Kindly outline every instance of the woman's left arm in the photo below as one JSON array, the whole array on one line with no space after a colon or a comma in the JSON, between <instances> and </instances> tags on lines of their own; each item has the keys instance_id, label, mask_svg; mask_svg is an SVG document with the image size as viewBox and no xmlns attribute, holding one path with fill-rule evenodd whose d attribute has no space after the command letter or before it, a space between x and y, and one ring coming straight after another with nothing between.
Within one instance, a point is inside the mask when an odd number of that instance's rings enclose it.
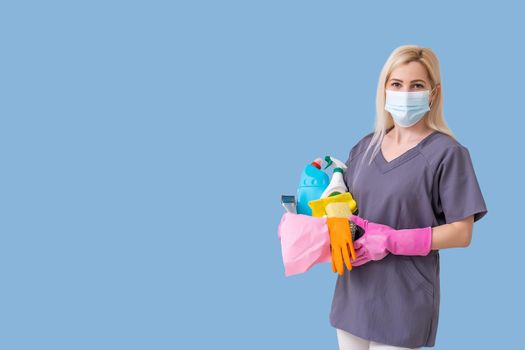
<instances>
[{"instance_id":1,"label":"woman's left arm","mask_svg":"<svg viewBox=\"0 0 525 350\"><path fill-rule=\"evenodd\" d=\"M434 250L448 248L465 247L469 246L472 238L472 234L474 219L474 215L472 215L462 220L438 226L432 228L432 242L431 249Z\"/></svg>"}]
</instances>

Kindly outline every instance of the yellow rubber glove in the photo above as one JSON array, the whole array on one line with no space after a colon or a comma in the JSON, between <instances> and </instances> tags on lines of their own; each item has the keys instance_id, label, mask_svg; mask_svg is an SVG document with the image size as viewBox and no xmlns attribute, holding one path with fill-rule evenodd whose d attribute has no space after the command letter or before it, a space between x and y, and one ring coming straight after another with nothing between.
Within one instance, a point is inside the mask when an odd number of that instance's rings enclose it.
<instances>
[{"instance_id":1,"label":"yellow rubber glove","mask_svg":"<svg viewBox=\"0 0 525 350\"><path fill-rule=\"evenodd\" d=\"M349 221L347 217L327 217L327 225L329 230L332 261L332 271L334 272L338 271L339 275L343 275L344 271L344 263L350 272L352 268L350 257L351 254L353 261L357 258L353 245Z\"/></svg>"}]
</instances>

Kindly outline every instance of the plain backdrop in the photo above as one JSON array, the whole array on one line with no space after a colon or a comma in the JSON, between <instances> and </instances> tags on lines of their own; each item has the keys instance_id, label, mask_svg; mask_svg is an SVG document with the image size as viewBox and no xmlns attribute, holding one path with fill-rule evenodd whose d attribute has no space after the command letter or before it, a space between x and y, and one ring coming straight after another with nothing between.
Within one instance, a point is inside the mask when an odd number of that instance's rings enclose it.
<instances>
[{"instance_id":1,"label":"plain backdrop","mask_svg":"<svg viewBox=\"0 0 525 350\"><path fill-rule=\"evenodd\" d=\"M516 1L427 2L417 1L149 1L20 1L0 4L0 349L337 349L336 333L328 319L336 277L329 264L318 265L302 275L285 278L277 230L281 215L280 194L295 194L302 168L316 157L330 154L345 161L352 146L373 128L375 92L380 70L393 49L406 43L432 48L440 58L445 118L461 144L468 147L489 212L474 228L473 242L468 248L441 250L441 306L436 349L516 349L522 339L523 294L523 202L524 78L523 10Z\"/></svg>"}]
</instances>

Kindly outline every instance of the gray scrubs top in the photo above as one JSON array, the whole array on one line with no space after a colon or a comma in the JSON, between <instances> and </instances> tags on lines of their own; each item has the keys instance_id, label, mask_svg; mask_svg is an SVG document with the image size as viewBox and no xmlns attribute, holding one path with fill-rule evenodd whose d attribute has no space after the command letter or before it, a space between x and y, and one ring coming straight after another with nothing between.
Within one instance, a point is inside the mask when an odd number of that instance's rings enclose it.
<instances>
[{"instance_id":1,"label":"gray scrubs top","mask_svg":"<svg viewBox=\"0 0 525 350\"><path fill-rule=\"evenodd\" d=\"M454 222L473 215L476 222L488 212L478 183L468 149L443 132L435 131L412 148L388 163L380 151L369 166L370 150L367 154L364 164L359 162L363 158L364 152L372 137L372 132L361 139L351 150L346 164L348 168L344 176L347 185L357 202L360 217L375 223L387 225L396 229L432 227ZM439 251L433 250L426 256L406 256L390 254L378 261L371 261L337 277L329 318L332 326L349 332L359 337L394 346L411 348L434 346L437 332L440 298Z\"/></svg>"}]
</instances>

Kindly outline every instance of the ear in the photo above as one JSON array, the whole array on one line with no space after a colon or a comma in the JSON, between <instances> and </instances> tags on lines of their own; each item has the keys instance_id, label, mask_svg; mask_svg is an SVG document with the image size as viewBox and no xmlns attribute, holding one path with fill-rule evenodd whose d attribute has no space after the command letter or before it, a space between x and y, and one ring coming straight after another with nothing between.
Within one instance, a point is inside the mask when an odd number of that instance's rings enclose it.
<instances>
[{"instance_id":1,"label":"ear","mask_svg":"<svg viewBox=\"0 0 525 350\"><path fill-rule=\"evenodd\" d=\"M428 107L432 107L432 106L434 102L435 97L436 97L439 91L440 94L441 88L441 84L439 83L437 84L436 84L431 94L430 106Z\"/></svg>"},{"instance_id":2,"label":"ear","mask_svg":"<svg viewBox=\"0 0 525 350\"><path fill-rule=\"evenodd\" d=\"M435 96L439 93L441 92L441 85L439 82L434 88L433 96Z\"/></svg>"}]
</instances>

